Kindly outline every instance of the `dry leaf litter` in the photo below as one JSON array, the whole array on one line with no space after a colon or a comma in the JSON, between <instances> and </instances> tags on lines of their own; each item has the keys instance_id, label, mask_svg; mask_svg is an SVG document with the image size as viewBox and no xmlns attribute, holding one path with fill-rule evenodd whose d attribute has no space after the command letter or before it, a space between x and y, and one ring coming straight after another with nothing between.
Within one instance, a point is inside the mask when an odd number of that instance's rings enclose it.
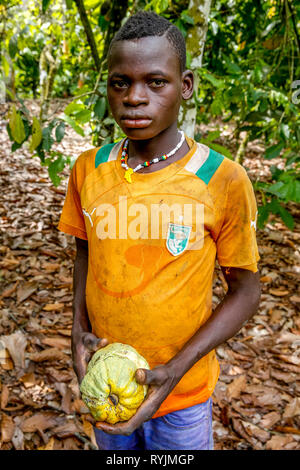
<instances>
[{"instance_id":1,"label":"dry leaf litter","mask_svg":"<svg viewBox=\"0 0 300 470\"><path fill-rule=\"evenodd\" d=\"M6 121L0 123L0 179L1 183L0 206L1 239L0 254L1 289L0 294L0 450L88 450L97 448L90 414L81 399L76 377L72 367L71 353L72 299L72 269L75 252L74 238L57 231L57 226L65 195L69 168L61 173L65 177L57 189L52 185L46 168L42 167L38 158L32 158L26 148L13 152L5 129ZM277 217L272 216L263 230L257 230L260 258L259 265L262 290L261 304L257 313L236 336L216 349L222 372L213 395L214 406L213 419L215 450L285 450L300 449L300 396L299 392L300 348L299 287L300 261L299 242L300 238L299 207L289 203L289 208L295 219L295 229L291 232ZM258 142L249 144L244 164L252 181L258 179L270 181L270 164L282 165L280 159L265 161L262 156L264 149ZM56 148L75 158L83 151L91 147L89 138L82 138L68 128L65 139ZM219 266L216 262L213 291L213 307L217 305L226 294L227 286ZM230 129L225 129L219 142L230 147ZM66 103L56 100L52 104L54 110L62 110ZM28 100L27 105L37 114L36 104ZM262 198L259 193L255 195L259 204Z\"/></svg>"}]
</instances>

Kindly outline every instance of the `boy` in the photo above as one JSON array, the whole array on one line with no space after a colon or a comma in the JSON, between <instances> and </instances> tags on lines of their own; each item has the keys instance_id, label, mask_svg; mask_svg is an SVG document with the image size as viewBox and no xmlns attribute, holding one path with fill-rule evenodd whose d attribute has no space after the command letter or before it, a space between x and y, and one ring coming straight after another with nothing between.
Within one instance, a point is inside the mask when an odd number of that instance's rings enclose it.
<instances>
[{"instance_id":1,"label":"boy","mask_svg":"<svg viewBox=\"0 0 300 470\"><path fill-rule=\"evenodd\" d=\"M137 369L136 381L149 385L147 398L130 420L112 425L102 422L96 423L95 432L99 449L107 450L158 449L213 449L212 430L212 394L220 372L214 348L236 334L245 322L256 313L260 297L259 274L256 263L259 259L256 241L256 201L251 183L243 167L187 137L176 128L181 100L193 97L193 73L185 68L185 43L180 31L165 19L153 13L140 12L128 19L112 41L108 55L107 96L113 116L127 137L120 142L82 153L76 161L70 176L66 198L58 228L76 237L77 251L74 267L74 289L72 343L74 368L80 383L85 373L87 363L93 352L111 342L128 343L148 360L151 370ZM228 293L212 313L212 284L216 255L228 285Z\"/></svg>"}]
</instances>

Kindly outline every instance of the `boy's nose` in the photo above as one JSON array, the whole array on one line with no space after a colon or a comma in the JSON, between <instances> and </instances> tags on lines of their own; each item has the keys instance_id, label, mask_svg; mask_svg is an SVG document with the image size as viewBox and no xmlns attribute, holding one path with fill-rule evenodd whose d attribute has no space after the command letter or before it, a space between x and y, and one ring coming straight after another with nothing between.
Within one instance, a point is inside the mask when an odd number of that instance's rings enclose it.
<instances>
[{"instance_id":1,"label":"boy's nose","mask_svg":"<svg viewBox=\"0 0 300 470\"><path fill-rule=\"evenodd\" d=\"M128 93L124 96L123 103L126 105L133 106L137 106L141 104L146 104L148 103L148 99L145 88L141 85L137 84L138 85L131 85L128 89Z\"/></svg>"}]
</instances>

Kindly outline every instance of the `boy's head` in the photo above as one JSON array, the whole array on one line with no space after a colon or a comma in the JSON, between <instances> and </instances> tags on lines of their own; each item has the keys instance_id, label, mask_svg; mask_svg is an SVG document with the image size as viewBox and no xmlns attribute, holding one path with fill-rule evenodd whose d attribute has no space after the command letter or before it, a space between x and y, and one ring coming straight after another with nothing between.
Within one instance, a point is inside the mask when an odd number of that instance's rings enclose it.
<instances>
[{"instance_id":1,"label":"boy's head","mask_svg":"<svg viewBox=\"0 0 300 470\"><path fill-rule=\"evenodd\" d=\"M181 74L186 68L186 47L184 38L180 30L165 18L160 16L153 12L140 11L129 18L116 34L112 40L109 49L108 55L109 57L113 45L118 41L131 40L135 40L146 37L155 36L164 36L169 42L173 46L174 50L178 57Z\"/></svg>"},{"instance_id":2,"label":"boy's head","mask_svg":"<svg viewBox=\"0 0 300 470\"><path fill-rule=\"evenodd\" d=\"M130 139L144 140L152 138L177 122L179 110L182 99L187 99L191 97L193 90L193 73L186 69L186 58L185 41L179 29L164 18L151 12L142 11L129 18L112 40L108 53L108 74L107 93L113 116L124 132Z\"/></svg>"}]
</instances>

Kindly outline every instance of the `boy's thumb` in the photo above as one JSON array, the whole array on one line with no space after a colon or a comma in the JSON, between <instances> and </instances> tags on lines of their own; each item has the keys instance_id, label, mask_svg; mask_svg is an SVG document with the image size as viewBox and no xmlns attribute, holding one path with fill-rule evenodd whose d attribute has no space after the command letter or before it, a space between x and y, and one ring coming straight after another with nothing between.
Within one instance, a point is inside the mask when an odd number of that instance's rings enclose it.
<instances>
[{"instance_id":1,"label":"boy's thumb","mask_svg":"<svg viewBox=\"0 0 300 470\"><path fill-rule=\"evenodd\" d=\"M108 344L108 340L105 338L97 338L94 342L92 347L92 351L95 352L99 349L103 348L104 347Z\"/></svg>"},{"instance_id":2,"label":"boy's thumb","mask_svg":"<svg viewBox=\"0 0 300 470\"><path fill-rule=\"evenodd\" d=\"M144 384L148 383L146 381L147 377L147 373L145 369L137 369L135 375L136 381L140 384Z\"/></svg>"},{"instance_id":3,"label":"boy's thumb","mask_svg":"<svg viewBox=\"0 0 300 470\"><path fill-rule=\"evenodd\" d=\"M158 371L154 369L155 370L145 369L137 369L135 375L136 381L140 384L146 385L147 384L155 384L160 385L165 382L165 377Z\"/></svg>"},{"instance_id":4,"label":"boy's thumb","mask_svg":"<svg viewBox=\"0 0 300 470\"><path fill-rule=\"evenodd\" d=\"M87 333L83 338L83 343L86 348L93 352L95 352L99 349L107 345L108 344L108 340L105 338L98 338L94 335L91 333Z\"/></svg>"}]
</instances>

